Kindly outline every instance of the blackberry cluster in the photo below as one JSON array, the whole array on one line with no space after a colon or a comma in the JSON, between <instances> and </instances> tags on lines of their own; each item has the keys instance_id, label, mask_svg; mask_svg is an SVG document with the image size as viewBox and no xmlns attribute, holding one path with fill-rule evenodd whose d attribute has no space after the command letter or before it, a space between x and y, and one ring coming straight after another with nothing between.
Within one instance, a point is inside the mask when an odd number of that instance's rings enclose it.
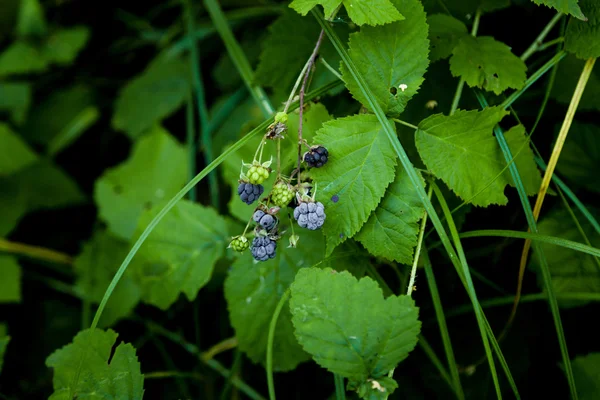
<instances>
[{"instance_id":1,"label":"blackberry cluster","mask_svg":"<svg viewBox=\"0 0 600 400\"><path fill-rule=\"evenodd\" d=\"M255 184L261 184L268 178L270 174L268 169L260 165L254 165L248 170L246 174L250 183Z\"/></svg>"},{"instance_id":2,"label":"blackberry cluster","mask_svg":"<svg viewBox=\"0 0 600 400\"><path fill-rule=\"evenodd\" d=\"M243 202L249 205L255 201L259 199L260 195L264 192L264 187L259 184L254 184L243 182L238 185L238 193L240 197Z\"/></svg>"},{"instance_id":3,"label":"blackberry cluster","mask_svg":"<svg viewBox=\"0 0 600 400\"><path fill-rule=\"evenodd\" d=\"M259 261L266 261L275 257L277 244L275 241L266 236L258 236L253 239L251 248L251 252L254 258Z\"/></svg>"},{"instance_id":4,"label":"blackberry cluster","mask_svg":"<svg viewBox=\"0 0 600 400\"><path fill-rule=\"evenodd\" d=\"M276 184L273 188L271 195L271 200L276 206L283 207L287 206L294 197L294 192L288 183L281 182Z\"/></svg>"},{"instance_id":5,"label":"blackberry cluster","mask_svg":"<svg viewBox=\"0 0 600 400\"><path fill-rule=\"evenodd\" d=\"M261 210L256 210L254 214L253 215L253 220L258 224L264 229L269 232L275 226L276 222L276 218L275 218L271 215Z\"/></svg>"},{"instance_id":6,"label":"blackberry cluster","mask_svg":"<svg viewBox=\"0 0 600 400\"><path fill-rule=\"evenodd\" d=\"M316 230L322 227L326 218L326 215L324 209L324 205L320 202L308 202L301 202L294 210L294 218L298 223L300 227L309 229L310 230Z\"/></svg>"},{"instance_id":7,"label":"blackberry cluster","mask_svg":"<svg viewBox=\"0 0 600 400\"><path fill-rule=\"evenodd\" d=\"M322 146L318 146L311 148L311 150L305 153L303 158L307 165L312 168L313 167L317 168L321 167L327 163L329 154L327 149Z\"/></svg>"}]
</instances>

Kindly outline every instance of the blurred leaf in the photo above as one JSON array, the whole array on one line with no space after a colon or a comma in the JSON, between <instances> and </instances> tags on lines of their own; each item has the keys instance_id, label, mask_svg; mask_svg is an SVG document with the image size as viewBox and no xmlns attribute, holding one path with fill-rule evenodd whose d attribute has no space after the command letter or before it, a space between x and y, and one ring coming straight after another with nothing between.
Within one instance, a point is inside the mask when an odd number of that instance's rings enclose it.
<instances>
[{"instance_id":1,"label":"blurred leaf","mask_svg":"<svg viewBox=\"0 0 600 400\"><path fill-rule=\"evenodd\" d=\"M421 324L418 318L418 309L410 296L391 296L384 298L382 291L374 280L368 277L358 280L347 272L337 272L331 269L303 268L298 273L291 287L290 309L296 337L306 351L311 354L317 363L332 372L348 378L350 386L357 386L371 379L383 378L390 370L407 357L409 352L416 346Z\"/></svg>"},{"instance_id":2,"label":"blurred leaf","mask_svg":"<svg viewBox=\"0 0 600 400\"><path fill-rule=\"evenodd\" d=\"M511 48L491 37L473 37L468 34L460 38L450 59L450 66L453 76L462 77L470 87L476 87L491 91L498 95L508 88L521 89L525 84L527 67L524 62L511 52Z\"/></svg>"},{"instance_id":3,"label":"blurred leaf","mask_svg":"<svg viewBox=\"0 0 600 400\"><path fill-rule=\"evenodd\" d=\"M596 0L581 0L581 8L587 19L586 20L571 18L568 23L565 35L565 48L568 52L575 53L578 58L582 59L595 58L600 56L600 3Z\"/></svg>"},{"instance_id":4,"label":"blurred leaf","mask_svg":"<svg viewBox=\"0 0 600 400\"><path fill-rule=\"evenodd\" d=\"M540 243L541 249L544 253L548 261L554 290L557 296L563 293L600 293L600 266L593 256L585 254L573 250L562 248L548 244ZM538 225L540 234L553 236L577 242L584 243L584 239L567 210L557 208L542 218ZM600 237L578 211L574 210L576 216L593 247L600 248ZM544 285L537 255L534 251L530 264L538 275L538 286L543 289ZM585 305L586 301L568 301L559 299L559 304L563 307L571 307ZM598 218L600 215L596 209L591 208L592 215Z\"/></svg>"},{"instance_id":5,"label":"blurred leaf","mask_svg":"<svg viewBox=\"0 0 600 400\"><path fill-rule=\"evenodd\" d=\"M361 25L365 24L372 25L380 25L404 19L403 15L399 13L397 8L400 8L404 13L403 4L398 0L298 0L294 0L289 6L302 15L306 15L312 8L318 4L324 6L325 17L329 17L337 7L343 3L349 16L356 24Z\"/></svg>"},{"instance_id":6,"label":"blurred leaf","mask_svg":"<svg viewBox=\"0 0 600 400\"><path fill-rule=\"evenodd\" d=\"M19 125L23 123L27 114L31 101L31 86L29 83L21 82L0 82L0 111L7 111L10 115L13 122Z\"/></svg>"},{"instance_id":7,"label":"blurred leaf","mask_svg":"<svg viewBox=\"0 0 600 400\"><path fill-rule=\"evenodd\" d=\"M257 126L264 120L262 112L251 97L248 97L232 110L232 111L224 121L222 125L213 133L213 146L215 153L219 153L223 151L225 147L236 141ZM220 108L227 99L227 95L216 101L211 110L211 121Z\"/></svg>"},{"instance_id":8,"label":"blurred leaf","mask_svg":"<svg viewBox=\"0 0 600 400\"><path fill-rule=\"evenodd\" d=\"M140 138L134 145L130 157L119 166L109 169L96 181L94 193L95 201L99 208L99 215L108 225L110 231L120 238L128 240L133 236L139 217L144 209L150 209L155 204L170 198L175 194L185 185L187 177L187 152L184 146L180 144L165 130L159 126L155 126L152 131Z\"/></svg>"},{"instance_id":9,"label":"blurred leaf","mask_svg":"<svg viewBox=\"0 0 600 400\"><path fill-rule=\"evenodd\" d=\"M43 54L49 62L55 63L61 65L69 65L74 61L78 53L85 47L90 35L89 29L84 26L76 26L76 27L65 29L60 29L49 36L43 49Z\"/></svg>"},{"instance_id":10,"label":"blurred leaf","mask_svg":"<svg viewBox=\"0 0 600 400\"><path fill-rule=\"evenodd\" d=\"M263 262L255 262L248 250L233 263L226 279L224 288L231 322L239 342L239 348L255 363L265 363L268 328L274 311L282 295L293 281L298 270L321 261L324 257L324 242L322 234L317 231L303 231L297 248L288 248L287 240L281 240L277 243L276 258ZM275 371L287 371L295 369L298 364L311 358L301 348L294 337L290 313L288 307L284 307L278 319L273 346L273 367ZM283 221L287 221L287 217L281 216Z\"/></svg>"},{"instance_id":11,"label":"blurred leaf","mask_svg":"<svg viewBox=\"0 0 600 400\"><path fill-rule=\"evenodd\" d=\"M394 0L397 6L406 17L406 19L379 27L364 27L358 32L350 35L349 54L385 113L389 116L397 116L403 112L408 102L417 92L423 81L423 77L429 64L428 56L429 52L428 28L425 14L422 4L417 0ZM343 77L347 87L355 99L366 106L368 102L355 80L343 63L342 67Z\"/></svg>"},{"instance_id":12,"label":"blurred leaf","mask_svg":"<svg viewBox=\"0 0 600 400\"><path fill-rule=\"evenodd\" d=\"M430 56L432 62L449 57L458 43L461 37L468 34L467 28L463 22L445 14L435 14L430 16L426 19L430 29L429 32L430 47L431 51Z\"/></svg>"},{"instance_id":13,"label":"blurred leaf","mask_svg":"<svg viewBox=\"0 0 600 400\"><path fill-rule=\"evenodd\" d=\"M33 36L38 36L40 37L45 35L47 31L47 26L43 8L38 0L20 0L20 7L16 29L17 35L22 37Z\"/></svg>"},{"instance_id":14,"label":"blurred leaf","mask_svg":"<svg viewBox=\"0 0 600 400\"><path fill-rule=\"evenodd\" d=\"M121 91L115 105L115 110L112 120L112 126L116 129L124 131L130 138L135 139L155 124L171 114L183 105L190 95L191 85L191 72L188 61L178 58L169 58L160 56L153 60L142 73L130 81Z\"/></svg>"},{"instance_id":15,"label":"blurred leaf","mask_svg":"<svg viewBox=\"0 0 600 400\"><path fill-rule=\"evenodd\" d=\"M600 192L600 176L598 176L597 171L600 167L600 128L596 125L579 123L574 121L570 129L569 137L564 146L557 164L557 168L559 172L571 181L592 191Z\"/></svg>"},{"instance_id":16,"label":"blurred leaf","mask_svg":"<svg viewBox=\"0 0 600 400\"><path fill-rule=\"evenodd\" d=\"M18 263L16 258L12 256L0 254L0 273L2 277L0 280L0 304L5 303L21 303L21 267ZM1 356L0 361L1 363Z\"/></svg>"},{"instance_id":17,"label":"blurred leaf","mask_svg":"<svg viewBox=\"0 0 600 400\"><path fill-rule=\"evenodd\" d=\"M7 124L0 123L0 176L5 176L16 172L32 164L37 161L38 157L22 139L18 135L11 131Z\"/></svg>"},{"instance_id":18,"label":"blurred leaf","mask_svg":"<svg viewBox=\"0 0 600 400\"><path fill-rule=\"evenodd\" d=\"M559 63L555 82L551 94L552 98L563 104L569 104L581 73L584 67L585 61L577 59L575 55L570 54ZM600 110L600 68L595 67L592 71L587 83L577 110Z\"/></svg>"},{"instance_id":19,"label":"blurred leaf","mask_svg":"<svg viewBox=\"0 0 600 400\"><path fill-rule=\"evenodd\" d=\"M397 166L395 180L389 185L381 202L354 238L360 241L371 254L391 260L410 265L413 261L413 250L417 243L417 235L419 231L419 222L424 215L425 211L415 188L403 167Z\"/></svg>"},{"instance_id":20,"label":"blurred leaf","mask_svg":"<svg viewBox=\"0 0 600 400\"><path fill-rule=\"evenodd\" d=\"M361 114L326 122L316 135L314 141L323 145L329 150L329 161L325 166L311 171L312 178L318 186L319 199L325 206L327 217L323 229L327 242L327 255L331 254L335 247L357 233L384 196L386 188L394 179L396 160L393 150L390 146L381 125L373 114ZM331 200L336 195L337 201Z\"/></svg>"},{"instance_id":21,"label":"blurred leaf","mask_svg":"<svg viewBox=\"0 0 600 400\"><path fill-rule=\"evenodd\" d=\"M134 347L130 344L121 343L116 348L113 355L112 351L118 335L112 330L105 331L88 329L78 333L71 343L51 354L46 360L46 365L54 370L53 383L54 391L49 400L70 400L76 398L128 400L141 400L144 393L143 387L144 377L140 371L140 367Z\"/></svg>"},{"instance_id":22,"label":"blurred leaf","mask_svg":"<svg viewBox=\"0 0 600 400\"><path fill-rule=\"evenodd\" d=\"M7 333L7 329L5 324L0 323L0 374L2 371L3 363L4 359L4 355L11 338L9 337Z\"/></svg>"},{"instance_id":23,"label":"blurred leaf","mask_svg":"<svg viewBox=\"0 0 600 400\"><path fill-rule=\"evenodd\" d=\"M40 50L30 44L20 41L15 41L0 54L0 77L15 74L22 74L40 72L45 71L48 67L48 62Z\"/></svg>"},{"instance_id":24,"label":"blurred leaf","mask_svg":"<svg viewBox=\"0 0 600 400\"><path fill-rule=\"evenodd\" d=\"M196 204L182 199L163 219L156 227L141 247L138 258L134 263L135 278L142 287L142 300L165 310L173 304L182 292L191 302L195 299L199 290L210 280L215 263L222 257L229 242L226 221L214 209ZM159 208L144 213L139 220L137 233L140 234L149 223Z\"/></svg>"},{"instance_id":25,"label":"blurred leaf","mask_svg":"<svg viewBox=\"0 0 600 400\"><path fill-rule=\"evenodd\" d=\"M94 105L95 101L95 94L89 86L76 84L72 86L54 91L43 101L36 104L31 111L29 116L22 129L24 137L31 142L46 146L52 142L58 140L62 133L68 131L73 127L78 125L78 119L87 112L86 110L97 109Z\"/></svg>"},{"instance_id":26,"label":"blurred leaf","mask_svg":"<svg viewBox=\"0 0 600 400\"><path fill-rule=\"evenodd\" d=\"M584 20L586 18L582 12L578 4L578 0L532 0L535 4L540 5L542 4L548 7L554 8L554 9L565 14L570 14L579 19Z\"/></svg>"},{"instance_id":27,"label":"blurred leaf","mask_svg":"<svg viewBox=\"0 0 600 400\"><path fill-rule=\"evenodd\" d=\"M600 353L595 353L590 353L585 356L580 356L574 359L572 363L573 372L578 393L580 400L592 400L600 398Z\"/></svg>"},{"instance_id":28,"label":"blurred leaf","mask_svg":"<svg viewBox=\"0 0 600 400\"><path fill-rule=\"evenodd\" d=\"M83 296L98 304L102 299L120 264L127 254L129 249L129 243L112 236L108 233L103 231L97 231L89 242L85 244L82 251L74 261L74 269L77 275L75 289ZM141 289L132 277L132 273L128 270L118 283L107 304L100 319L99 326L106 327L114 325L118 320L131 314L141 298Z\"/></svg>"}]
</instances>

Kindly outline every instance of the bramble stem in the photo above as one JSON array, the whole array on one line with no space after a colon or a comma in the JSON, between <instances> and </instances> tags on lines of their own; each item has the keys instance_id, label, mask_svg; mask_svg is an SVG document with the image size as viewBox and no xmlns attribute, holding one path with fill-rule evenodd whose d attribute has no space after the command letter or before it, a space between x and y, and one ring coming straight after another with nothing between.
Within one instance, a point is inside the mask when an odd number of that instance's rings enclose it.
<instances>
[{"instance_id":1,"label":"bramble stem","mask_svg":"<svg viewBox=\"0 0 600 400\"><path fill-rule=\"evenodd\" d=\"M546 26L540 33L534 41L520 57L522 61L526 61L531 55L538 51L543 50L542 45L545 38L550 32L554 26L558 23L561 18L563 14L559 12L552 18Z\"/></svg>"},{"instance_id":2,"label":"bramble stem","mask_svg":"<svg viewBox=\"0 0 600 400\"><path fill-rule=\"evenodd\" d=\"M414 289L415 284L417 267L423 242L425 229L427 221L427 213L425 212L421 223L419 235L414 257L413 263L411 271L410 278L407 291L407 296L411 296ZM428 197L431 199L433 187L430 185L428 192Z\"/></svg>"},{"instance_id":3,"label":"bramble stem","mask_svg":"<svg viewBox=\"0 0 600 400\"><path fill-rule=\"evenodd\" d=\"M45 248L16 242L13 242L0 238L0 252L3 252L26 256L31 258L55 263L71 265L73 264L73 258L66 254Z\"/></svg>"}]
</instances>

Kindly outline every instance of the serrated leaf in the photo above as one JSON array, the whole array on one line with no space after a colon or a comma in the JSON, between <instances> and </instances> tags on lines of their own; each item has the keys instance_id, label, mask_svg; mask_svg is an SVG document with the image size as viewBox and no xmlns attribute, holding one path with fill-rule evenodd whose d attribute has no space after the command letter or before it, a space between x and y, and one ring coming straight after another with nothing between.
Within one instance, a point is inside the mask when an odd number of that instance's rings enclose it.
<instances>
[{"instance_id":1,"label":"serrated leaf","mask_svg":"<svg viewBox=\"0 0 600 400\"><path fill-rule=\"evenodd\" d=\"M47 25L44 11L39 1L40 0L21 0L20 5L16 29L16 34L23 37L32 36L36 36L40 37L45 35L47 31Z\"/></svg>"},{"instance_id":2,"label":"serrated leaf","mask_svg":"<svg viewBox=\"0 0 600 400\"><path fill-rule=\"evenodd\" d=\"M579 397L582 400L592 400L600 398L600 353L596 352L597 353L590 353L584 356L580 356L574 359L572 363L573 373Z\"/></svg>"},{"instance_id":3,"label":"serrated leaf","mask_svg":"<svg viewBox=\"0 0 600 400\"><path fill-rule=\"evenodd\" d=\"M430 54L431 62L450 57L454 49L463 35L468 35L467 27L463 22L445 14L433 14L426 19L429 26Z\"/></svg>"},{"instance_id":4,"label":"serrated leaf","mask_svg":"<svg viewBox=\"0 0 600 400\"><path fill-rule=\"evenodd\" d=\"M16 134L5 123L0 123L0 143L2 144L0 147L0 176L5 176L16 172L36 162L38 158L36 153Z\"/></svg>"},{"instance_id":5,"label":"serrated leaf","mask_svg":"<svg viewBox=\"0 0 600 400\"><path fill-rule=\"evenodd\" d=\"M262 50L255 75L256 81L261 85L273 88L278 97L287 97L304 65L314 49L320 30L319 25L314 18L308 17L304 18L291 10L285 10L281 16L268 28L269 33L262 44ZM330 41L324 40L318 54L332 66L338 66L341 59ZM326 67L318 66L312 78L312 87L319 87L338 79ZM294 34L290 34L290 26L294 26ZM280 67L285 64L285 68Z\"/></svg>"},{"instance_id":6,"label":"serrated leaf","mask_svg":"<svg viewBox=\"0 0 600 400\"><path fill-rule=\"evenodd\" d=\"M593 256L544 243L540 243L540 247L548 261L554 291L558 296L562 293L598 293L600 289L600 266ZM568 211L563 208L554 210L541 219L538 225L540 234L548 235L578 242L584 242L584 239ZM600 248L600 238L593 228L578 211L574 210L575 215L580 223L583 231L590 241L592 247ZM534 250L530 265L538 275L538 285L540 289L544 287L542 276L537 255ZM560 300L558 304L562 307L571 307L585 305L587 301ZM600 215L597 209L588 207L593 216L599 219Z\"/></svg>"},{"instance_id":7,"label":"serrated leaf","mask_svg":"<svg viewBox=\"0 0 600 400\"><path fill-rule=\"evenodd\" d=\"M406 20L396 22L377 28L363 27L361 31L350 35L349 54L358 70L365 78L367 84L385 113L389 116L397 116L404 111L407 103L418 91L429 63L428 56L429 51L428 28L426 20L426 15L421 4L418 0L394 0L394 4L407 16ZM343 63L342 68L343 78L353 97L366 106L368 102L354 79Z\"/></svg>"},{"instance_id":8,"label":"serrated leaf","mask_svg":"<svg viewBox=\"0 0 600 400\"><path fill-rule=\"evenodd\" d=\"M311 175L317 186L317 197L325 206L327 217L323 230L327 240L327 255L330 255L335 247L358 232L382 198L386 188L394 179L396 160L393 150L388 144L383 128L374 115L362 114L326 122L313 140L329 149L329 161L325 166L311 171ZM337 196L334 203L332 196Z\"/></svg>"},{"instance_id":9,"label":"serrated leaf","mask_svg":"<svg viewBox=\"0 0 600 400\"><path fill-rule=\"evenodd\" d=\"M324 11L326 17L330 16L340 4L343 4L348 14L352 21L359 25L380 25L404 19L403 15L399 13L396 2L388 0L294 0L289 6L304 16L316 5L323 5Z\"/></svg>"},{"instance_id":10,"label":"serrated leaf","mask_svg":"<svg viewBox=\"0 0 600 400\"><path fill-rule=\"evenodd\" d=\"M103 231L97 231L89 242L85 244L82 251L74 261L74 270L77 276L74 288L83 296L98 304L102 299L120 264L127 254L130 247L129 243L119 239ZM141 297L141 289L132 277L130 270L128 269L117 285L106 305L99 322L99 327L107 327L113 325L120 319L129 315L138 303Z\"/></svg>"},{"instance_id":11,"label":"serrated leaf","mask_svg":"<svg viewBox=\"0 0 600 400\"><path fill-rule=\"evenodd\" d=\"M133 79L121 90L115 106L115 110L112 120L112 126L116 129L124 131L127 135L134 139L157 123L177 110L186 101L190 94L191 82L191 71L188 62L180 58L159 56L138 76Z\"/></svg>"},{"instance_id":12,"label":"serrated leaf","mask_svg":"<svg viewBox=\"0 0 600 400\"><path fill-rule=\"evenodd\" d=\"M548 7L554 8L556 10L565 14L569 14L581 20L585 20L586 18L579 7L578 0L532 0L535 4L540 5L544 5Z\"/></svg>"},{"instance_id":13,"label":"serrated leaf","mask_svg":"<svg viewBox=\"0 0 600 400\"><path fill-rule=\"evenodd\" d=\"M43 52L46 59L53 63L61 65L69 65L74 61L78 53L85 47L90 35L89 29L85 26L77 26L69 29L60 29L49 36L43 49Z\"/></svg>"},{"instance_id":14,"label":"serrated leaf","mask_svg":"<svg viewBox=\"0 0 600 400\"><path fill-rule=\"evenodd\" d=\"M7 255L0 255L0 268L2 279L0 279L0 304L5 303L21 303L21 274L22 276L21 267L15 257Z\"/></svg>"},{"instance_id":15,"label":"serrated leaf","mask_svg":"<svg viewBox=\"0 0 600 400\"><path fill-rule=\"evenodd\" d=\"M586 62L578 59L575 55L570 54L559 63L556 78L551 93L551 97L563 104L569 104L581 73ZM578 106L578 110L600 110L600 68L593 68Z\"/></svg>"},{"instance_id":16,"label":"serrated leaf","mask_svg":"<svg viewBox=\"0 0 600 400\"><path fill-rule=\"evenodd\" d=\"M45 71L48 67L48 62L40 51L35 47L23 41L15 41L0 54L0 77L10 75L32 73Z\"/></svg>"},{"instance_id":17,"label":"serrated leaf","mask_svg":"<svg viewBox=\"0 0 600 400\"><path fill-rule=\"evenodd\" d=\"M425 211L414 187L404 169L400 165L396 169L396 178L389 186L381 202L354 238L360 241L371 254L406 264L411 264L413 260L413 250L417 243L417 236L419 229L418 221L423 217Z\"/></svg>"},{"instance_id":18,"label":"serrated leaf","mask_svg":"<svg viewBox=\"0 0 600 400\"><path fill-rule=\"evenodd\" d=\"M569 179L569 181L586 188L591 191L600 192L600 177L595 172L600 165L600 128L596 125L579 123L574 121L569 131L569 136L564 146L557 164L557 169L561 175Z\"/></svg>"},{"instance_id":19,"label":"serrated leaf","mask_svg":"<svg viewBox=\"0 0 600 400\"><path fill-rule=\"evenodd\" d=\"M521 89L525 84L527 67L524 62L511 52L510 47L490 37L474 37L467 35L460 38L450 59L450 68L453 76L462 77L470 87L478 87L493 92L498 95L508 88Z\"/></svg>"},{"instance_id":20,"label":"serrated leaf","mask_svg":"<svg viewBox=\"0 0 600 400\"><path fill-rule=\"evenodd\" d=\"M565 50L572 53L575 53L578 58L582 59L595 58L600 56L600 3L596 0L581 0L581 8L588 20L580 20L571 18L568 23L565 35Z\"/></svg>"},{"instance_id":21,"label":"serrated leaf","mask_svg":"<svg viewBox=\"0 0 600 400\"><path fill-rule=\"evenodd\" d=\"M0 82L0 111L7 111L10 115L13 122L19 125L23 123L27 114L31 101L31 84L22 82Z\"/></svg>"},{"instance_id":22,"label":"serrated leaf","mask_svg":"<svg viewBox=\"0 0 600 400\"><path fill-rule=\"evenodd\" d=\"M199 290L209 282L215 263L222 257L229 242L226 221L214 209L202 206L186 200L181 200L161 221L152 232L140 249L138 259L133 265L135 277L142 288L142 300L165 310L176 301L181 293L185 294L190 302L194 300ZM143 213L138 222L137 235L141 233L148 225L160 208L159 207Z\"/></svg>"},{"instance_id":23,"label":"serrated leaf","mask_svg":"<svg viewBox=\"0 0 600 400\"><path fill-rule=\"evenodd\" d=\"M112 349L117 339L117 334L111 330L104 331L87 329L78 333L71 343L51 354L46 360L46 365L54 370L53 383L54 391L49 400L70 400L76 398L90 398L124 400L142 400L144 392L143 385L144 377L140 371L140 367L134 347L130 344L121 343L116 348L111 358Z\"/></svg>"},{"instance_id":24,"label":"serrated leaf","mask_svg":"<svg viewBox=\"0 0 600 400\"><path fill-rule=\"evenodd\" d=\"M324 241L320 232L302 232L297 248L289 248L286 239L278 242L275 258L264 262L255 263L248 251L233 263L226 279L224 289L231 323L235 330L240 349L255 363L265 363L268 329L274 311L281 297L293 281L296 274L302 267L314 265L324 258ZM275 333L273 357L273 366L275 371L286 371L295 369L298 364L311 358L303 351L294 336L289 309L284 307L279 317Z\"/></svg>"},{"instance_id":25,"label":"serrated leaf","mask_svg":"<svg viewBox=\"0 0 600 400\"><path fill-rule=\"evenodd\" d=\"M11 338L7 334L7 329L5 324L0 323L0 374L2 371L3 363L4 359L4 355Z\"/></svg>"},{"instance_id":26,"label":"serrated leaf","mask_svg":"<svg viewBox=\"0 0 600 400\"><path fill-rule=\"evenodd\" d=\"M431 172L446 183L454 192L464 200L476 205L485 207L491 204L505 205L508 200L504 194L505 185L513 183L508 168L502 173L506 163L497 142L492 133L494 127L508 112L495 106L481 111L464 111L460 110L450 117L439 114L429 117L420 123L415 138L417 148L424 163ZM508 131L505 135L526 189L527 194L532 195L538 191L541 180L533 159L533 154L527 143L523 127L517 126Z\"/></svg>"},{"instance_id":27,"label":"serrated leaf","mask_svg":"<svg viewBox=\"0 0 600 400\"><path fill-rule=\"evenodd\" d=\"M296 336L303 347L319 365L358 384L385 376L390 370L407 357L409 352L415 347L421 324L418 320L418 309L411 298L407 296L391 296L385 299L381 290L375 281L367 277L358 280L347 272L336 272L330 269L303 268L298 273L291 287L290 309Z\"/></svg>"},{"instance_id":28,"label":"serrated leaf","mask_svg":"<svg viewBox=\"0 0 600 400\"><path fill-rule=\"evenodd\" d=\"M144 209L150 209L154 204L162 202L177 193L186 184L187 174L187 152L184 146L180 144L165 130L161 127L155 126L153 130L135 142L130 158L118 166L107 170L95 183L94 198L99 208L99 215L108 225L110 231L122 239L129 240L132 236L137 226L138 219Z\"/></svg>"}]
</instances>

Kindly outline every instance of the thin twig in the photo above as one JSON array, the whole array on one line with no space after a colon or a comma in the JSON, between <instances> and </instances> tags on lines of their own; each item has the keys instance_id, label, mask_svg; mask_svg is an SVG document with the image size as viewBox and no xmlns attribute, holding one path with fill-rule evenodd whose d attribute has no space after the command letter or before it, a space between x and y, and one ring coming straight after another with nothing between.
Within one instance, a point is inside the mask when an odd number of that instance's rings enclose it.
<instances>
[{"instance_id":1,"label":"thin twig","mask_svg":"<svg viewBox=\"0 0 600 400\"><path fill-rule=\"evenodd\" d=\"M421 251L427 220L427 213L425 212L421 223L419 235L414 257L413 263L411 271L410 278L407 291L407 295L411 296L414 289L415 288L416 272ZM432 192L432 186L430 186L428 193L428 197L431 198Z\"/></svg>"},{"instance_id":2,"label":"thin twig","mask_svg":"<svg viewBox=\"0 0 600 400\"><path fill-rule=\"evenodd\" d=\"M12 242L2 238L0 238L0 252L6 252L26 256L31 258L55 263L71 265L73 264L73 258L69 255L56 251L41 247L16 242Z\"/></svg>"},{"instance_id":3,"label":"thin twig","mask_svg":"<svg viewBox=\"0 0 600 400\"><path fill-rule=\"evenodd\" d=\"M520 57L522 61L525 61L532 55L536 52L542 50L541 48L544 38L549 34L552 29L560 20L563 15L560 11L554 16L540 33L538 36L528 48Z\"/></svg>"}]
</instances>

